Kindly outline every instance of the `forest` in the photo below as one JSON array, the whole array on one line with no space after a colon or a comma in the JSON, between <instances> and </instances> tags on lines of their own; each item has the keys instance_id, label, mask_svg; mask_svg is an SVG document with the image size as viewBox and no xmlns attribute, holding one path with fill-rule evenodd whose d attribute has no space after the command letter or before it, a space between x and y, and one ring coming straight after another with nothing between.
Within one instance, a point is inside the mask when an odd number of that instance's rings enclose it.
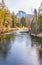
<instances>
[{"instance_id":1,"label":"forest","mask_svg":"<svg viewBox=\"0 0 42 65\"><path fill-rule=\"evenodd\" d=\"M30 32L37 33L42 33L42 4L41 2L40 9L39 7L38 12L36 8L34 10L33 17L30 19L29 17L25 16L21 18L18 18L16 14L13 12L12 13L9 11L10 10L5 7L3 7L1 8L0 6L0 33L8 32L8 29L11 28L15 28L20 27L18 28L25 27L26 27L30 29L32 31Z\"/></svg>"}]
</instances>

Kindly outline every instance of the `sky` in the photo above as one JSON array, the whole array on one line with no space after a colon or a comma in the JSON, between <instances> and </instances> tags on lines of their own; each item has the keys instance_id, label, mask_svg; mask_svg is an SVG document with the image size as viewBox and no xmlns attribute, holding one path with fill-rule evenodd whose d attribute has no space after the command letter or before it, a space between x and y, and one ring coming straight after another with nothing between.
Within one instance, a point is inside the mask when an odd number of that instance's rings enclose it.
<instances>
[{"instance_id":1,"label":"sky","mask_svg":"<svg viewBox=\"0 0 42 65\"><path fill-rule=\"evenodd\" d=\"M25 12L30 14L33 13L34 8L38 9L40 5L40 4L42 1L42 0L4 0L6 5L11 12L15 11L14 12L16 13L20 10L25 11ZM1 3L1 0L0 1Z\"/></svg>"}]
</instances>

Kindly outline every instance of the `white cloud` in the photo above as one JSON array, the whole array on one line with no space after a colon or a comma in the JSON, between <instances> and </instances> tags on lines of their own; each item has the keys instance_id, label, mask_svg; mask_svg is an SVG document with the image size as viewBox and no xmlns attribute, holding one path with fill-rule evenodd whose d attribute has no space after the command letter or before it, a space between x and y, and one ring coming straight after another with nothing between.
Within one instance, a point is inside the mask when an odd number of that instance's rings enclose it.
<instances>
[{"instance_id":1,"label":"white cloud","mask_svg":"<svg viewBox=\"0 0 42 65\"><path fill-rule=\"evenodd\" d=\"M7 6L10 10L10 11L14 11L16 13L19 11L17 10L22 10L28 13L31 13L31 10L35 8L38 8L39 7L41 2L42 2L42 0L5 0L5 2Z\"/></svg>"}]
</instances>

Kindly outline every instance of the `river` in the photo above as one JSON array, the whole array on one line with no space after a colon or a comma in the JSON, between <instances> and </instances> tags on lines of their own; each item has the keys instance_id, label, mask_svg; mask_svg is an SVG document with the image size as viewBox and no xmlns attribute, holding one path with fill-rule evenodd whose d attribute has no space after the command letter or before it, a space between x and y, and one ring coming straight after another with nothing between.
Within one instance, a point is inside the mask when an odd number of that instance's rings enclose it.
<instances>
[{"instance_id":1,"label":"river","mask_svg":"<svg viewBox=\"0 0 42 65\"><path fill-rule=\"evenodd\" d=\"M13 34L0 35L0 65L42 65L42 40L32 38L31 36L30 38L30 35L26 33L11 33Z\"/></svg>"}]
</instances>

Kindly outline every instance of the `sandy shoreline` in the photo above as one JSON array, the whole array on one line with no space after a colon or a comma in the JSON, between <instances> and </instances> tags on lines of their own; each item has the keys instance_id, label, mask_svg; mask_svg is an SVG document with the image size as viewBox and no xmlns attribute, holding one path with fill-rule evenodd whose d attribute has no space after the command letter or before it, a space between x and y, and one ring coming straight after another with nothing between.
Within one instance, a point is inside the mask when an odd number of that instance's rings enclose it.
<instances>
[{"instance_id":1,"label":"sandy shoreline","mask_svg":"<svg viewBox=\"0 0 42 65\"><path fill-rule=\"evenodd\" d=\"M29 29L26 27L21 28L17 27L18 28L5 28L4 27L3 32L0 33L0 35L2 35L13 31L22 30L28 31Z\"/></svg>"}]
</instances>

